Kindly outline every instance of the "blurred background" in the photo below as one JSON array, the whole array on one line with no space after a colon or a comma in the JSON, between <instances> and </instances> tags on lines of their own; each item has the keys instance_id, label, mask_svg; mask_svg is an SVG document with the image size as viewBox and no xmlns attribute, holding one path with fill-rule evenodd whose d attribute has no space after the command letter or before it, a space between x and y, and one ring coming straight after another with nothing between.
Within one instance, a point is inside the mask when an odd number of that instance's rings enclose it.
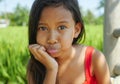
<instances>
[{"instance_id":1,"label":"blurred background","mask_svg":"<svg viewBox=\"0 0 120 84\"><path fill-rule=\"evenodd\" d=\"M29 58L28 43L28 20L30 9L34 0L0 0L0 84L27 84L26 79L26 69ZM80 9L82 13L85 24L86 32L86 39L84 43L85 45L89 45L93 46L101 51L103 51L103 30L104 12L104 0L79 0L80 8Z\"/></svg>"}]
</instances>

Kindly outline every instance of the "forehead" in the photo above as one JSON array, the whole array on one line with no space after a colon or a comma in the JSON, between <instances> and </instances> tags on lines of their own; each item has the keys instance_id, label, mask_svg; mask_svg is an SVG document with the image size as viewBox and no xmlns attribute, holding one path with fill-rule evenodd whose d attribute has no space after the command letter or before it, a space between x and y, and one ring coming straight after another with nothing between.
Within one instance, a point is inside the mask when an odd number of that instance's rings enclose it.
<instances>
[{"instance_id":1,"label":"forehead","mask_svg":"<svg viewBox=\"0 0 120 84\"><path fill-rule=\"evenodd\" d=\"M42 12L40 17L40 21L41 20L53 19L55 20L58 19L56 20L65 19L72 19L73 21L73 16L71 12L67 9L62 6L57 6L59 7L45 7Z\"/></svg>"}]
</instances>

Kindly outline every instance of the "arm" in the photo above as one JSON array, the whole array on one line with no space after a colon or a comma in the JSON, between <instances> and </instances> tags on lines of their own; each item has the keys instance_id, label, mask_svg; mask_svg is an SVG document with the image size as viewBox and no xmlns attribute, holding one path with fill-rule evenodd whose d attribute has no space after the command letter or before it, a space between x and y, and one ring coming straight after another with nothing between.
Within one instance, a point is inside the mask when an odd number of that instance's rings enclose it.
<instances>
[{"instance_id":1,"label":"arm","mask_svg":"<svg viewBox=\"0 0 120 84\"><path fill-rule=\"evenodd\" d=\"M44 81L44 83L42 84L55 84L56 82L57 70L49 70L51 71L47 71Z\"/></svg>"},{"instance_id":2,"label":"arm","mask_svg":"<svg viewBox=\"0 0 120 84\"><path fill-rule=\"evenodd\" d=\"M34 55L35 59L42 63L46 68L46 72L47 71L45 75L45 77L43 83L44 84L55 84L56 82L56 78L58 70L58 64L54 58L47 53L45 48L43 46L36 44L31 45L29 46L30 52Z\"/></svg>"},{"instance_id":3,"label":"arm","mask_svg":"<svg viewBox=\"0 0 120 84\"><path fill-rule=\"evenodd\" d=\"M99 51L95 50L93 53L92 63L93 67L93 71L95 75L97 82L97 84L111 84L110 77L109 69L107 63L105 59L105 56Z\"/></svg>"},{"instance_id":4,"label":"arm","mask_svg":"<svg viewBox=\"0 0 120 84\"><path fill-rule=\"evenodd\" d=\"M47 70L45 78L43 84L55 84L56 80L57 70L57 68L53 70ZM29 61L28 65L27 74L27 80L28 84L35 84L34 77L33 79L32 72L30 72L30 67L31 65ZM30 61L31 61L31 60L30 59Z\"/></svg>"}]
</instances>

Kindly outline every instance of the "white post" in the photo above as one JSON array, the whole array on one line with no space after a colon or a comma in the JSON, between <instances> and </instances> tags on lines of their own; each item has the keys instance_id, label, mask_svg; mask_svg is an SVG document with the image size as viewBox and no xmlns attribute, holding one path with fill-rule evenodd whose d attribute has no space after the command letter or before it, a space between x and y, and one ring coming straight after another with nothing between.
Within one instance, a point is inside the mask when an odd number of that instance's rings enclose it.
<instances>
[{"instance_id":1,"label":"white post","mask_svg":"<svg viewBox=\"0 0 120 84\"><path fill-rule=\"evenodd\" d=\"M104 53L106 57L110 70L111 76L113 76L120 75L120 67L119 69L120 65L120 0L105 0L105 15L104 30Z\"/></svg>"}]
</instances>

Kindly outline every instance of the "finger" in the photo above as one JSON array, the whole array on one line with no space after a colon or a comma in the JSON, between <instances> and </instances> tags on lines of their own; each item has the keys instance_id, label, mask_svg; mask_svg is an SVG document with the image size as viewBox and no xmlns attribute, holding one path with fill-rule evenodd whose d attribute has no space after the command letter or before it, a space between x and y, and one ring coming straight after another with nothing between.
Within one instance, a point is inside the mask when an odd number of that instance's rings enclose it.
<instances>
[{"instance_id":1,"label":"finger","mask_svg":"<svg viewBox=\"0 0 120 84\"><path fill-rule=\"evenodd\" d=\"M45 47L42 46L37 44L32 44L34 45L29 45L29 49L32 51L41 50L46 51Z\"/></svg>"},{"instance_id":2,"label":"finger","mask_svg":"<svg viewBox=\"0 0 120 84\"><path fill-rule=\"evenodd\" d=\"M41 58L45 60L54 59L53 57L52 59L52 55L51 57L47 52L40 49L38 49L38 53L43 57Z\"/></svg>"},{"instance_id":3,"label":"finger","mask_svg":"<svg viewBox=\"0 0 120 84\"><path fill-rule=\"evenodd\" d=\"M50 68L52 65L57 66L59 65L57 63L56 65L56 60L52 57L46 52L39 49L38 52L40 55L41 53L41 63Z\"/></svg>"},{"instance_id":4,"label":"finger","mask_svg":"<svg viewBox=\"0 0 120 84\"><path fill-rule=\"evenodd\" d=\"M29 45L29 49L36 47L34 46L40 46L35 49L40 49L44 51L46 51L45 47L38 44L31 44L33 45Z\"/></svg>"},{"instance_id":5,"label":"finger","mask_svg":"<svg viewBox=\"0 0 120 84\"><path fill-rule=\"evenodd\" d=\"M41 53L43 52L41 51L46 52L44 50L46 49L42 46L38 45L34 45L33 47L32 45L31 51L34 56L34 58L42 63L44 63L45 57L43 57L47 55L43 55L42 57ZM37 51L40 50L41 52Z\"/></svg>"},{"instance_id":6,"label":"finger","mask_svg":"<svg viewBox=\"0 0 120 84\"><path fill-rule=\"evenodd\" d=\"M35 45L37 44L34 45L30 45L30 48L29 49L31 53L32 53L35 58L38 58L38 54L39 55L37 51L40 47L40 45Z\"/></svg>"},{"instance_id":7,"label":"finger","mask_svg":"<svg viewBox=\"0 0 120 84\"><path fill-rule=\"evenodd\" d=\"M46 51L45 47L43 46L41 46L37 49L40 50Z\"/></svg>"},{"instance_id":8,"label":"finger","mask_svg":"<svg viewBox=\"0 0 120 84\"><path fill-rule=\"evenodd\" d=\"M50 57L46 51L46 50L43 46L36 44L32 45L30 45L30 50L33 55L35 59L44 64L46 63L44 62L49 61L50 59L54 60L53 59L52 57L51 59ZM46 61L45 61L45 60L46 60Z\"/></svg>"},{"instance_id":9,"label":"finger","mask_svg":"<svg viewBox=\"0 0 120 84\"><path fill-rule=\"evenodd\" d=\"M29 49L34 48L32 47L39 45L37 44L30 44L28 47Z\"/></svg>"},{"instance_id":10,"label":"finger","mask_svg":"<svg viewBox=\"0 0 120 84\"><path fill-rule=\"evenodd\" d=\"M30 52L31 51L35 51L39 49L43 49L41 47L41 45L35 44L31 45L29 45Z\"/></svg>"}]
</instances>

